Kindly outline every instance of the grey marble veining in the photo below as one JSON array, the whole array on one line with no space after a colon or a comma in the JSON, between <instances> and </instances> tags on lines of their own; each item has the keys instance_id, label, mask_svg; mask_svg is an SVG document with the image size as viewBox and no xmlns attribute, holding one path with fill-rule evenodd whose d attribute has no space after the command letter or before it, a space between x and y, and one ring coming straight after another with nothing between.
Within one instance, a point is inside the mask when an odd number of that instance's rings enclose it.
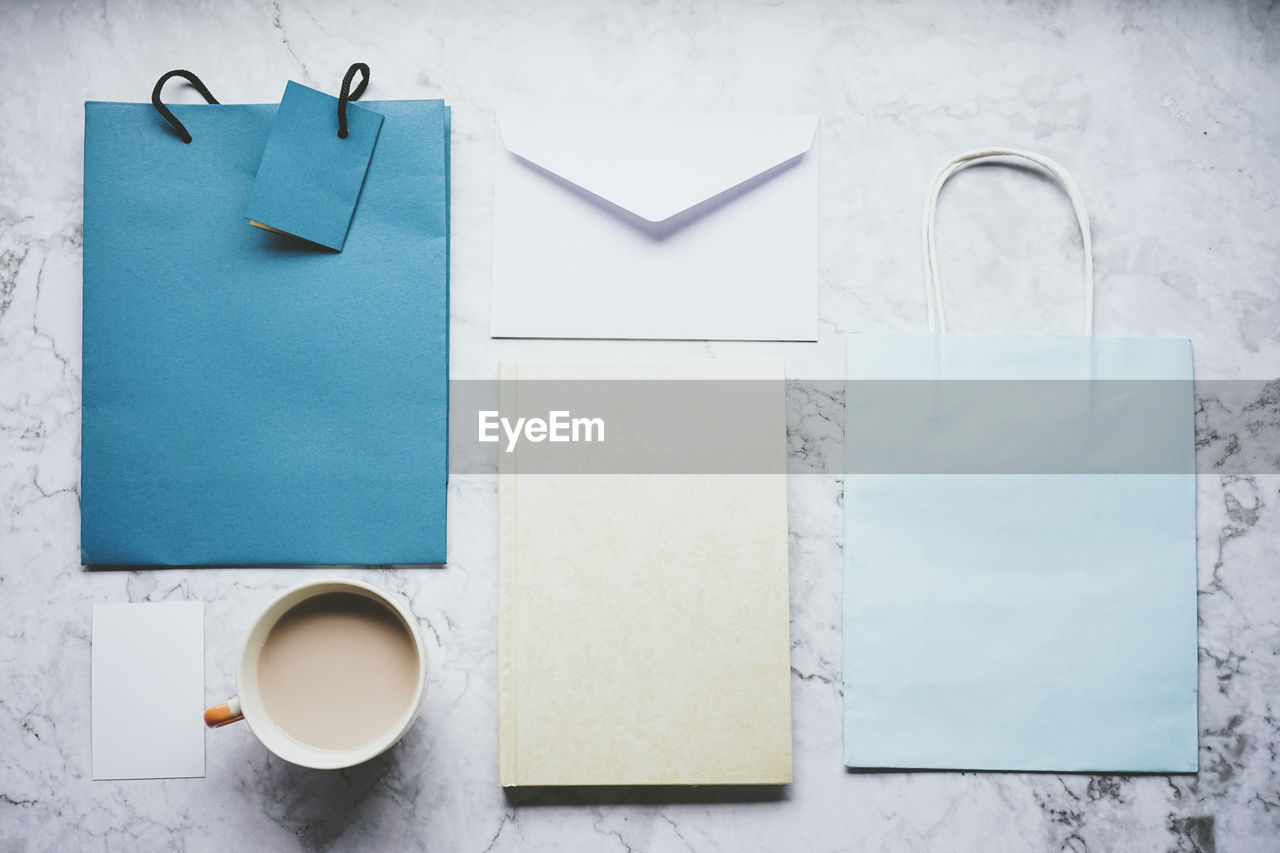
<instances>
[{"instance_id":1,"label":"grey marble veining","mask_svg":"<svg viewBox=\"0 0 1280 853\"><path fill-rule=\"evenodd\" d=\"M454 107L453 376L489 379L499 358L784 355L791 378L841 377L844 331L924 328L918 209L931 174L954 152L992 144L1034 148L1071 169L1092 212L1098 268L1097 332L1191 337L1199 378L1276 378L1280 358L1280 9L1274 2L762 2L733 0L396 2L46 3L0 0L0 582L0 850L318 849L883 850L1252 851L1280 848L1280 474L1204 474L1199 481L1201 771L1196 777L993 774L847 774L840 765L840 479L829 475L795 475L790 484L795 783L784 790L542 790L505 795L496 783L496 482L478 475L451 483L448 569L83 571L78 560L82 101L146 101L153 81L169 67L193 68L225 102L276 101L288 78L333 91L350 61L372 64L371 97L446 97ZM663 111L788 111L822 115L822 338L818 344L496 341L487 338L493 113L504 106ZM403 744L373 763L337 774L300 770L270 757L243 726L208 733L206 779L96 783L89 779L89 629L92 602L197 599L207 601L207 692L211 703L230 693L237 643L260 606L284 585L326 573L361 577L404 593L422 622L431 658L425 713ZM959 331L1075 331L1078 314L1078 244L1068 202L1048 181L1019 169L979 168L958 175L941 199L939 247L950 322ZM831 441L821 399L791 437L793 451ZM1199 422L1202 441L1220 442L1211 408Z\"/></svg>"}]
</instances>

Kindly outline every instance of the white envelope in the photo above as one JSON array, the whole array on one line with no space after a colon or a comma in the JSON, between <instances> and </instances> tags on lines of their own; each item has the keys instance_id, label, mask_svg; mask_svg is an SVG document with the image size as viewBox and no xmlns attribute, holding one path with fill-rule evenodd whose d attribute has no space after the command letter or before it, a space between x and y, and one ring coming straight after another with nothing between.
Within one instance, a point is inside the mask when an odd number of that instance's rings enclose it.
<instances>
[{"instance_id":1,"label":"white envelope","mask_svg":"<svg viewBox=\"0 0 1280 853\"><path fill-rule=\"evenodd\" d=\"M491 330L493 337L818 340L819 190L815 116L696 115L682 116L504 114L498 116Z\"/></svg>"}]
</instances>

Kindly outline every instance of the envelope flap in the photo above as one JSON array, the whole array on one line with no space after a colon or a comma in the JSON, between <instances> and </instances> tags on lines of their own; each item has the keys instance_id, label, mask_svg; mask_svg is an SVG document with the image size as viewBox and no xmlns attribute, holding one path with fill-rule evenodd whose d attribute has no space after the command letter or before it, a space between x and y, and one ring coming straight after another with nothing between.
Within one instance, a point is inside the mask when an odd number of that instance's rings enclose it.
<instances>
[{"instance_id":1,"label":"envelope flap","mask_svg":"<svg viewBox=\"0 0 1280 853\"><path fill-rule=\"evenodd\" d=\"M818 120L816 116L714 115L687 116L615 115L589 116L503 113L498 117L501 142L508 151L541 168L648 221L659 223L806 153L812 147Z\"/></svg>"}]
</instances>

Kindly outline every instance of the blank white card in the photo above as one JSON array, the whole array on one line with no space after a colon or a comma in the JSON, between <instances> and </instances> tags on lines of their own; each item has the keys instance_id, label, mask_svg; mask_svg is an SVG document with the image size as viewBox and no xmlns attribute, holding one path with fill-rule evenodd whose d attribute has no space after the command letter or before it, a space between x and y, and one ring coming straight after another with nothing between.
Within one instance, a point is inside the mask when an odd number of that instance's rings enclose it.
<instances>
[{"instance_id":1,"label":"blank white card","mask_svg":"<svg viewBox=\"0 0 1280 853\"><path fill-rule=\"evenodd\" d=\"M121 779L203 777L205 772L203 709L204 705L203 602L95 604L93 610L92 668L92 762L94 779Z\"/></svg>"}]
</instances>

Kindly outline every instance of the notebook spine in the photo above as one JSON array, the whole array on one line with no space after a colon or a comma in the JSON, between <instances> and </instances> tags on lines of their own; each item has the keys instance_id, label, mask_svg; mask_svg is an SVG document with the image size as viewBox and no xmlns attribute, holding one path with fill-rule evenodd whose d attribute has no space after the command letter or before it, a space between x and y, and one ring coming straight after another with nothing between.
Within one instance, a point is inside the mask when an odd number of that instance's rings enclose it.
<instances>
[{"instance_id":1,"label":"notebook spine","mask_svg":"<svg viewBox=\"0 0 1280 853\"><path fill-rule=\"evenodd\" d=\"M499 517L498 719L499 763L500 785L504 787L518 785L516 693L514 683L514 611L513 594L516 569L516 518L518 479L515 475L514 454L499 453L498 473ZM499 366L499 407L502 412L515 411L516 376L517 364L502 361Z\"/></svg>"}]
</instances>

